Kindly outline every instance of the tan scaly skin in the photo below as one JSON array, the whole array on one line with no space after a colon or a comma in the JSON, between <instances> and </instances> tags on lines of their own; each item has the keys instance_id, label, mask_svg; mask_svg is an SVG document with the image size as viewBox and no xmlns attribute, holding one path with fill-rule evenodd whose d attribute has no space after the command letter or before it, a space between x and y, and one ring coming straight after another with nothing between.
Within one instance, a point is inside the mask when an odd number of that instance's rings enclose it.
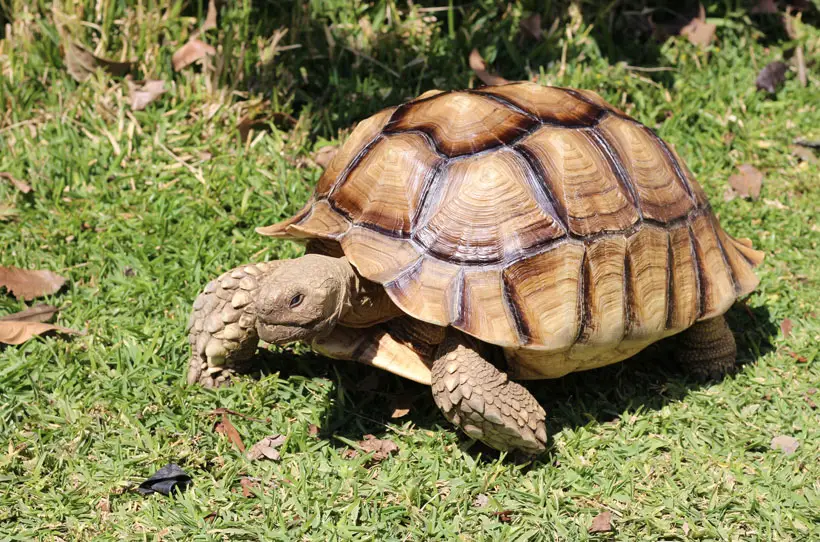
<instances>
[{"instance_id":1,"label":"tan scaly skin","mask_svg":"<svg viewBox=\"0 0 820 542\"><path fill-rule=\"evenodd\" d=\"M246 372L259 340L281 345L297 341L312 343L342 359L357 359L357 352L365 352L364 343L378 349L377 334L366 327L356 330L337 325L340 321L381 322L397 315L386 311L384 304L373 303L373 285L361 279L346 258L314 254L308 254L298 259L241 266L225 273L207 285L195 301L189 325L192 354L187 382L212 387L227 384L234 372ZM430 379L434 399L448 420L462 428L468 435L500 450L517 450L536 456L545 450L547 440L544 410L530 393L487 360L483 354L491 348L455 330L450 329L431 360ZM677 359L699 377L716 377L733 368L736 350L733 337L722 316L695 325L680 335ZM365 338L354 352L337 339L334 330L343 331L342 336L359 333Z\"/></svg>"}]
</instances>

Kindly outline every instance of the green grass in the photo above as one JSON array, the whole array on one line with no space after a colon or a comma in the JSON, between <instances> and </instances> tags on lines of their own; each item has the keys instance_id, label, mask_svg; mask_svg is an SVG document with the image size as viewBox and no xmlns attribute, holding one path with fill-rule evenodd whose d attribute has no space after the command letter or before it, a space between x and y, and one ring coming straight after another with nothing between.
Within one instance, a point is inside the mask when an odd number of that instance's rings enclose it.
<instances>
[{"instance_id":1,"label":"green grass","mask_svg":"<svg viewBox=\"0 0 820 542\"><path fill-rule=\"evenodd\" d=\"M663 42L649 40L635 19L641 3L534 3L456 2L451 10L432 10L434 3L320 1L269 3L231 2L205 40L219 47L224 61L173 73L170 57L205 17L199 3L110 0L1 0L9 25L0 44L0 170L30 182L34 190L24 195L0 179L0 200L16 210L11 221L0 222L0 265L53 269L71 279L65 291L45 300L60 306L59 324L89 330L82 338L47 337L0 350L0 540L158 539L399 540L820 540L820 410L820 324L817 315L820 292L820 168L792 156L793 138L820 139L819 36L816 11L805 14L797 39L790 41L774 16L751 16L733 1L707 3L707 16L717 25L717 41L704 51L675 36ZM740 346L741 371L719 383L697 384L671 366L664 348L653 348L628 363L529 385L549 413L551 450L535 463L519 465L465 439L442 418L426 388L363 366L321 359L300 348L267 352L270 374L219 391L184 386L188 349L184 329L191 302L210 277L245 261L293 257L300 247L259 237L252 228L286 217L305 202L321 171L308 159L314 150L343 136L354 121L430 88L477 86L466 59L474 46L503 77L594 89L673 143L706 189L725 229L767 252L759 289L728 314ZM138 59L137 77L168 80L171 91L140 113L129 110L125 81L100 73L80 84L66 75L56 20L73 36L109 59ZM212 409L226 407L258 419L230 417L247 445L275 432L288 436L279 462L249 462L213 429ZM802 88L793 70L775 96L754 91L755 73L772 59L789 58L799 43L809 62L809 86ZM140 496L130 489L167 462L178 462L194 479L193 488L178 497ZM766 176L760 200L723 200L726 180L742 162L757 166ZM369 432L397 442L400 452L378 464L342 456L348 445ZM293 115L297 124L279 120L244 143L235 129L240 117L252 109ZM555 31L540 42L518 36L518 22L534 8L543 14L545 32L557 20ZM415 397L409 417L390 420L392 398L406 392ZM612 511L612 533L587 534L592 518L602 510ZM769 448L776 435L791 435L801 442L793 456ZM279 45L301 44L270 57L271 37L278 28L289 29ZM0 315L20 310L24 303L0 294ZM258 480L253 498L242 497L240 477ZM634 72L627 65L671 68L656 72ZM784 317L794 322L789 338L779 331ZM359 389L365 378L379 378L374 390ZM319 436L309 435L310 423L322 427ZM472 504L483 493L486 507Z\"/></svg>"}]
</instances>

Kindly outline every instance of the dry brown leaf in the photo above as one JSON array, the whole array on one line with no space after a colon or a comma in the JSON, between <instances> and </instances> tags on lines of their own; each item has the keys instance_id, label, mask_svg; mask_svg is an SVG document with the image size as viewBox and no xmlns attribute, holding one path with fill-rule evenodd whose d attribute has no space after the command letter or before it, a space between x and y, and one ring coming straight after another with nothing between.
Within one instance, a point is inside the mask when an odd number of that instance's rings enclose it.
<instances>
[{"instance_id":1,"label":"dry brown leaf","mask_svg":"<svg viewBox=\"0 0 820 542\"><path fill-rule=\"evenodd\" d=\"M780 86L785 82L785 75L788 70L788 66L783 61L773 61L766 65L759 73L755 81L756 86L758 90L765 90L770 93L775 93Z\"/></svg>"},{"instance_id":2,"label":"dry brown leaf","mask_svg":"<svg viewBox=\"0 0 820 542\"><path fill-rule=\"evenodd\" d=\"M542 22L540 13L534 13L520 21L519 25L521 30L526 34L539 41L541 40L543 31L541 25Z\"/></svg>"},{"instance_id":3,"label":"dry brown leaf","mask_svg":"<svg viewBox=\"0 0 820 542\"><path fill-rule=\"evenodd\" d=\"M477 49L473 49L469 57L469 65L479 79L487 85L500 85L509 83L509 81L499 76L489 73L484 60Z\"/></svg>"},{"instance_id":4,"label":"dry brown leaf","mask_svg":"<svg viewBox=\"0 0 820 542\"><path fill-rule=\"evenodd\" d=\"M78 82L82 82L89 78L98 68L110 74L116 76L124 76L132 70L133 62L118 62L98 57L93 54L87 49L81 45L71 42L65 48L65 61L68 73Z\"/></svg>"},{"instance_id":5,"label":"dry brown leaf","mask_svg":"<svg viewBox=\"0 0 820 542\"><path fill-rule=\"evenodd\" d=\"M82 333L79 331L47 323L27 321L5 321L0 321L0 343L10 345L17 345L22 344L35 336L41 335L48 332L54 331L59 333L77 335Z\"/></svg>"},{"instance_id":6,"label":"dry brown leaf","mask_svg":"<svg viewBox=\"0 0 820 542\"><path fill-rule=\"evenodd\" d=\"M247 458L251 460L259 460L266 458L276 462L281 458L278 449L285 441L286 437L282 435L272 435L263 438L252 446L246 455Z\"/></svg>"},{"instance_id":7,"label":"dry brown leaf","mask_svg":"<svg viewBox=\"0 0 820 542\"><path fill-rule=\"evenodd\" d=\"M246 477L242 477L240 480L240 484L242 491L242 495L246 498L251 498L255 496L252 490L258 486L258 483Z\"/></svg>"},{"instance_id":8,"label":"dry brown leaf","mask_svg":"<svg viewBox=\"0 0 820 542\"><path fill-rule=\"evenodd\" d=\"M393 397L391 407L392 409L391 418L395 419L403 417L409 414L412 404L415 398L415 396L405 393Z\"/></svg>"},{"instance_id":9,"label":"dry brown leaf","mask_svg":"<svg viewBox=\"0 0 820 542\"><path fill-rule=\"evenodd\" d=\"M217 24L218 8L216 0L209 0L207 13L206 18L201 28L201 32L216 28Z\"/></svg>"},{"instance_id":10,"label":"dry brown leaf","mask_svg":"<svg viewBox=\"0 0 820 542\"><path fill-rule=\"evenodd\" d=\"M316 151L313 156L313 160L323 169L327 167L336 155L338 151L338 146L332 145L328 145L330 146L325 146Z\"/></svg>"},{"instance_id":11,"label":"dry brown leaf","mask_svg":"<svg viewBox=\"0 0 820 542\"><path fill-rule=\"evenodd\" d=\"M60 290L67 280L63 277L47 270L29 270L12 267L6 267L0 266L0 287L6 287L10 293L14 295L19 299L23 299L29 301L35 298L53 294Z\"/></svg>"},{"instance_id":12,"label":"dry brown leaf","mask_svg":"<svg viewBox=\"0 0 820 542\"><path fill-rule=\"evenodd\" d=\"M789 351L788 354L799 363L807 363L808 359L804 356L802 356L792 351Z\"/></svg>"},{"instance_id":13,"label":"dry brown leaf","mask_svg":"<svg viewBox=\"0 0 820 542\"><path fill-rule=\"evenodd\" d=\"M764 178L762 173L754 167L748 164L743 164L737 167L741 173L731 175L728 180L729 185L736 191L739 196L753 200L759 197Z\"/></svg>"},{"instance_id":14,"label":"dry brown leaf","mask_svg":"<svg viewBox=\"0 0 820 542\"><path fill-rule=\"evenodd\" d=\"M373 452L372 460L378 462L385 459L399 450L398 446L393 441L384 439L378 439L372 434L364 435L364 440L359 441L357 444L366 453Z\"/></svg>"},{"instance_id":15,"label":"dry brown leaf","mask_svg":"<svg viewBox=\"0 0 820 542\"><path fill-rule=\"evenodd\" d=\"M128 78L126 80L129 92L130 103L132 110L139 111L144 110L146 106L153 102L161 95L168 91L165 87L165 81L161 80L154 80L134 81Z\"/></svg>"},{"instance_id":16,"label":"dry brown leaf","mask_svg":"<svg viewBox=\"0 0 820 542\"><path fill-rule=\"evenodd\" d=\"M211 56L216 55L216 49L212 46L198 39L191 39L173 54L172 59L173 67L175 71L179 71L188 66L202 59L207 56Z\"/></svg>"},{"instance_id":17,"label":"dry brown leaf","mask_svg":"<svg viewBox=\"0 0 820 542\"><path fill-rule=\"evenodd\" d=\"M515 512L512 510L505 510L501 511L493 512L493 513L498 519L501 523L510 523L512 520L512 514Z\"/></svg>"},{"instance_id":18,"label":"dry brown leaf","mask_svg":"<svg viewBox=\"0 0 820 542\"><path fill-rule=\"evenodd\" d=\"M18 189L21 193L28 193L32 190L30 186L26 183L16 178L9 173L5 172L0 172L0 178L3 178L7 180Z\"/></svg>"},{"instance_id":19,"label":"dry brown leaf","mask_svg":"<svg viewBox=\"0 0 820 542\"><path fill-rule=\"evenodd\" d=\"M785 318L780 324L780 328L784 338L788 338L791 334L793 326L792 322L789 318Z\"/></svg>"},{"instance_id":20,"label":"dry brown leaf","mask_svg":"<svg viewBox=\"0 0 820 542\"><path fill-rule=\"evenodd\" d=\"M716 25L706 22L705 9L700 3L698 16L694 18L685 26L681 29L680 33L684 36L693 44L703 48L709 45L715 37Z\"/></svg>"},{"instance_id":21,"label":"dry brown leaf","mask_svg":"<svg viewBox=\"0 0 820 542\"><path fill-rule=\"evenodd\" d=\"M308 429L308 434L311 436L315 437L319 434L320 430L320 429L317 425L313 424L309 424Z\"/></svg>"},{"instance_id":22,"label":"dry brown leaf","mask_svg":"<svg viewBox=\"0 0 820 542\"><path fill-rule=\"evenodd\" d=\"M791 455L795 452L799 445L799 441L793 437L785 435L780 435L772 438L770 445L771 448L775 450L779 450L783 451L785 455Z\"/></svg>"},{"instance_id":23,"label":"dry brown leaf","mask_svg":"<svg viewBox=\"0 0 820 542\"><path fill-rule=\"evenodd\" d=\"M612 530L611 521L611 511L603 511L596 515L593 519L592 524L588 530L589 533L608 532Z\"/></svg>"},{"instance_id":24,"label":"dry brown leaf","mask_svg":"<svg viewBox=\"0 0 820 542\"><path fill-rule=\"evenodd\" d=\"M215 432L226 435L229 439L241 452L245 452L245 446L238 432L229 419L227 413L223 413L221 419L214 427Z\"/></svg>"},{"instance_id":25,"label":"dry brown leaf","mask_svg":"<svg viewBox=\"0 0 820 542\"><path fill-rule=\"evenodd\" d=\"M19 312L0 317L0 321L34 322L46 323L52 321L56 313L59 309L53 306L45 304L38 304Z\"/></svg>"}]
</instances>

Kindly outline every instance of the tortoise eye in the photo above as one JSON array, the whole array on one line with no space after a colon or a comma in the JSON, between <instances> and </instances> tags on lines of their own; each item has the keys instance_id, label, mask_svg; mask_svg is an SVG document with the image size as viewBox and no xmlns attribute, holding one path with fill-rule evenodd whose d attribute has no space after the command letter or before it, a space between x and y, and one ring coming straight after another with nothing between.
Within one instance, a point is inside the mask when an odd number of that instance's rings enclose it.
<instances>
[{"instance_id":1,"label":"tortoise eye","mask_svg":"<svg viewBox=\"0 0 820 542\"><path fill-rule=\"evenodd\" d=\"M300 305L304 299L304 295L302 293L298 293L290 300L289 304L289 308L293 309Z\"/></svg>"}]
</instances>

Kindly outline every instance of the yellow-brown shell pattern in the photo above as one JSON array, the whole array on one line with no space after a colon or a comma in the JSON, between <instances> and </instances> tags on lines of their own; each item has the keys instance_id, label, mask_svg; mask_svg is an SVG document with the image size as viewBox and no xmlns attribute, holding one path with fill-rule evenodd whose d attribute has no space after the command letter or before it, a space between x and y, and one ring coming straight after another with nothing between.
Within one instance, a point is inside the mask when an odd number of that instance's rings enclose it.
<instances>
[{"instance_id":1,"label":"yellow-brown shell pattern","mask_svg":"<svg viewBox=\"0 0 820 542\"><path fill-rule=\"evenodd\" d=\"M699 185L676 153L650 130L589 91L545 87L526 82L465 91L431 91L399 107L385 110L360 123L322 176L313 199L295 217L259 232L282 237L335 239L362 275L383 285L396 304L408 314L427 323L455 327L488 342L510 348L558 351L579 348L638 348L691 326L696 321L724 313L737 296L753 291L758 281L752 269L763 255L722 231Z\"/></svg>"}]
</instances>

